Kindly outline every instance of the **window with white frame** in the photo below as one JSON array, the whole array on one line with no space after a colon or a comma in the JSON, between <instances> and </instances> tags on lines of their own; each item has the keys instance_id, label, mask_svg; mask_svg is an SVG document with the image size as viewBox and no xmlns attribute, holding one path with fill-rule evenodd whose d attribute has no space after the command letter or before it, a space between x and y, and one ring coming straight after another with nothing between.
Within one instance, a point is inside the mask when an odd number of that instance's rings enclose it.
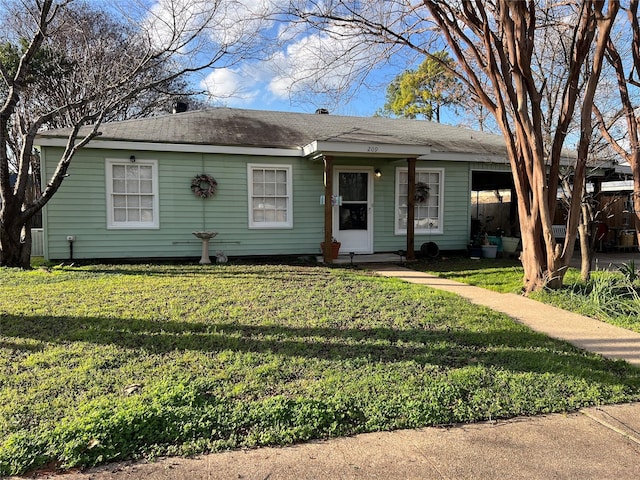
<instances>
[{"instance_id":1,"label":"window with white frame","mask_svg":"<svg viewBox=\"0 0 640 480\"><path fill-rule=\"evenodd\" d=\"M292 165L274 165L248 164L249 228L289 228L293 227L292 208Z\"/></svg>"},{"instance_id":2,"label":"window with white frame","mask_svg":"<svg viewBox=\"0 0 640 480\"><path fill-rule=\"evenodd\" d=\"M106 159L107 223L108 228L159 228L159 221L157 165L157 160L138 160L134 163L124 159Z\"/></svg>"},{"instance_id":3,"label":"window with white frame","mask_svg":"<svg viewBox=\"0 0 640 480\"><path fill-rule=\"evenodd\" d=\"M417 188L424 196L423 201L415 201L414 214L415 234L443 233L443 199L444 169L436 169L416 168L416 182ZM396 173L396 197L395 234L406 234L408 213L408 168L397 168Z\"/></svg>"}]
</instances>

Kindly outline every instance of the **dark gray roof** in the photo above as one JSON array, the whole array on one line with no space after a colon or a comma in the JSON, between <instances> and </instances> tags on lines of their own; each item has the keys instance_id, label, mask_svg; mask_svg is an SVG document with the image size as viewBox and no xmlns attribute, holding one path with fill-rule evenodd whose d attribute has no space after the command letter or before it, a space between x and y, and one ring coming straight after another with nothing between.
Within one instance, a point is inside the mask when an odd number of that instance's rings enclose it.
<instances>
[{"instance_id":1,"label":"dark gray roof","mask_svg":"<svg viewBox=\"0 0 640 480\"><path fill-rule=\"evenodd\" d=\"M393 145L430 146L432 151L459 153L472 153L505 156L506 150L502 136L484 133L465 128L435 123L421 120L393 119L377 117L353 117L328 114L314 114L223 108L213 108L156 117L103 124L100 128L100 140L181 144L238 146L299 149L315 141L388 144ZM62 129L42 132L39 137L46 138L65 137L70 131Z\"/></svg>"}]
</instances>

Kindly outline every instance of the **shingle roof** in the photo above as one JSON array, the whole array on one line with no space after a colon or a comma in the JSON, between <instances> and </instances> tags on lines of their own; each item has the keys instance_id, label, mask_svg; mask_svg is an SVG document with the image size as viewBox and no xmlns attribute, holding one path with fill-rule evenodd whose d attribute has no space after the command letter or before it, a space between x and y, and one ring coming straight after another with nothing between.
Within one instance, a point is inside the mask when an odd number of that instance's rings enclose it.
<instances>
[{"instance_id":1,"label":"shingle roof","mask_svg":"<svg viewBox=\"0 0 640 480\"><path fill-rule=\"evenodd\" d=\"M502 136L421 120L393 119L377 117L355 117L321 114L314 114L223 108L214 108L149 118L107 123L100 127L100 140L181 144L239 146L299 149L315 141L362 143L375 143L395 145L428 146L435 152L470 153L506 156L506 148ZM66 129L41 132L40 138L65 137L70 132Z\"/></svg>"}]
</instances>

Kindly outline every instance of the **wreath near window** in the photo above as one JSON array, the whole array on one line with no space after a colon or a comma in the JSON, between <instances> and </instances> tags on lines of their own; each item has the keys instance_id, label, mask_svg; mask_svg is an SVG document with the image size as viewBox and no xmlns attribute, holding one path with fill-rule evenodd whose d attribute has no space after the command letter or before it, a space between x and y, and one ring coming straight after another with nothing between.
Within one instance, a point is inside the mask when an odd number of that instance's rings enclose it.
<instances>
[{"instance_id":1,"label":"wreath near window","mask_svg":"<svg viewBox=\"0 0 640 480\"><path fill-rule=\"evenodd\" d=\"M191 185L191 189L195 196L205 199L213 196L216 192L217 185L217 181L211 176L206 174L196 175L192 180Z\"/></svg>"},{"instance_id":2,"label":"wreath near window","mask_svg":"<svg viewBox=\"0 0 640 480\"><path fill-rule=\"evenodd\" d=\"M419 203L425 203L429 196L429 192L430 188L428 184L422 182L418 182L415 187L415 201Z\"/></svg>"}]
</instances>

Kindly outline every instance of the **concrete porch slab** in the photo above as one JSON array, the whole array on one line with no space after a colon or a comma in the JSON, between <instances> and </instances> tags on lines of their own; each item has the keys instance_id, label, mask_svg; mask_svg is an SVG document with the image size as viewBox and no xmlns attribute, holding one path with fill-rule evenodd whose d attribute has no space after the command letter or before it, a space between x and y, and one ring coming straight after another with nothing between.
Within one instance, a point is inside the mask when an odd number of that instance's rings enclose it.
<instances>
[{"instance_id":1,"label":"concrete porch slab","mask_svg":"<svg viewBox=\"0 0 640 480\"><path fill-rule=\"evenodd\" d=\"M374 254L355 254L352 260L349 254L342 254L338 256L338 258L333 261L333 264L349 264L353 263L353 265L375 263L400 263L406 261L406 257L401 257L396 253L378 253ZM323 263L323 256L317 256L316 259L319 263Z\"/></svg>"}]
</instances>

